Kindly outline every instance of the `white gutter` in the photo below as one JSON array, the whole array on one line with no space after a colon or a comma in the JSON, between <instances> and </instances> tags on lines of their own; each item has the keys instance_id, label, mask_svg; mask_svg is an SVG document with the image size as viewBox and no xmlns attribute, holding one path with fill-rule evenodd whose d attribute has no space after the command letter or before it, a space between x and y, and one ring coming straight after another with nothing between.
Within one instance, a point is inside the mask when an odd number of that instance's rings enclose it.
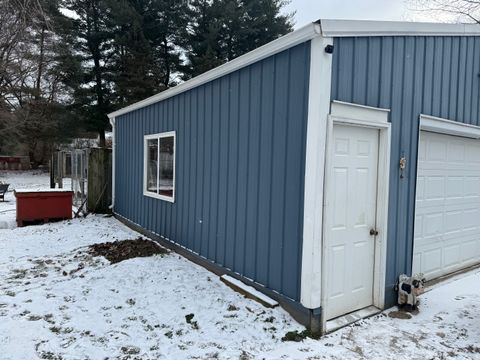
<instances>
[{"instance_id":1,"label":"white gutter","mask_svg":"<svg viewBox=\"0 0 480 360\"><path fill-rule=\"evenodd\" d=\"M144 107L171 97L221 77L285 50L294 46L310 40L320 34L320 26L315 23L310 23L304 27L290 33L220 66L198 76L179 85L143 100L107 115L110 119Z\"/></svg>"}]
</instances>

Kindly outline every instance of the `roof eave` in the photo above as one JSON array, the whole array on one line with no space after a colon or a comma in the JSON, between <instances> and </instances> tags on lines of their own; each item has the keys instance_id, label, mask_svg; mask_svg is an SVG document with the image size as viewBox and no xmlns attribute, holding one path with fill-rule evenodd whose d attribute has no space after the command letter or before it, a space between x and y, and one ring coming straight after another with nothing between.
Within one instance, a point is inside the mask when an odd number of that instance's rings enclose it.
<instances>
[{"instance_id":1,"label":"roof eave","mask_svg":"<svg viewBox=\"0 0 480 360\"><path fill-rule=\"evenodd\" d=\"M329 37L354 37L377 36L476 36L480 36L480 24L460 24L413 22L389 21L353 20L340 20L322 19L320 21L322 32L322 36Z\"/></svg>"},{"instance_id":2,"label":"roof eave","mask_svg":"<svg viewBox=\"0 0 480 360\"><path fill-rule=\"evenodd\" d=\"M279 38L250 52L220 66L191 79L181 84L143 100L111 113L107 115L111 119L169 98L216 79L278 53L294 46L310 40L315 37L320 35L321 31L318 23L311 23L303 27Z\"/></svg>"},{"instance_id":3,"label":"roof eave","mask_svg":"<svg viewBox=\"0 0 480 360\"><path fill-rule=\"evenodd\" d=\"M273 55L318 36L329 37L354 37L377 36L480 36L480 24L457 24L386 21L354 20L340 20L322 19L301 28L235 59L172 88L116 111L107 115L111 119L169 98L221 77Z\"/></svg>"}]
</instances>

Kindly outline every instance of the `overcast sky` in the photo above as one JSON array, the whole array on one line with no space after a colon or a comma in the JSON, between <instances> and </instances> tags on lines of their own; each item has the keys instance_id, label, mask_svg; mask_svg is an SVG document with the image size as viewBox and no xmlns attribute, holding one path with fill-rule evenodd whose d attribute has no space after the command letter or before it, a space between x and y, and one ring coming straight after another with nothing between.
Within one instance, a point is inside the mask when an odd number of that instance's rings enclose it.
<instances>
[{"instance_id":1,"label":"overcast sky","mask_svg":"<svg viewBox=\"0 0 480 360\"><path fill-rule=\"evenodd\" d=\"M419 21L435 21L435 18L430 18L428 14L416 12L411 10L411 5L407 6L405 0L291 0L291 2L285 9L288 13L296 10L295 21L295 28L299 28L308 23L322 18L327 19L353 19L376 20Z\"/></svg>"}]
</instances>

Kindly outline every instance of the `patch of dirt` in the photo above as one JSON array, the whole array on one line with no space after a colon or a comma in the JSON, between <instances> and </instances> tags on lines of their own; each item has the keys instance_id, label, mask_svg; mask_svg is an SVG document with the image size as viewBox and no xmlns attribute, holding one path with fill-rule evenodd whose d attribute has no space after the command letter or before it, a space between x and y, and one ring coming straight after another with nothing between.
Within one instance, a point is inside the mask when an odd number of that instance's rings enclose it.
<instances>
[{"instance_id":1,"label":"patch of dirt","mask_svg":"<svg viewBox=\"0 0 480 360\"><path fill-rule=\"evenodd\" d=\"M410 313L403 311L393 311L389 313L388 314L388 315L390 318L407 320L412 318L412 316Z\"/></svg>"},{"instance_id":2,"label":"patch of dirt","mask_svg":"<svg viewBox=\"0 0 480 360\"><path fill-rule=\"evenodd\" d=\"M318 339L320 338L320 335L311 333L308 329L305 330L300 332L296 330L294 331L287 332L284 337L281 338L281 341L284 342L290 341L295 342L300 342L307 338Z\"/></svg>"},{"instance_id":3,"label":"patch of dirt","mask_svg":"<svg viewBox=\"0 0 480 360\"><path fill-rule=\"evenodd\" d=\"M467 352L473 354L479 354L480 352L480 347L472 345L470 345L464 348L460 348L459 350Z\"/></svg>"},{"instance_id":4,"label":"patch of dirt","mask_svg":"<svg viewBox=\"0 0 480 360\"><path fill-rule=\"evenodd\" d=\"M140 348L133 346L123 346L122 348L121 346L121 350L124 354L131 355L136 355L140 353Z\"/></svg>"},{"instance_id":5,"label":"patch of dirt","mask_svg":"<svg viewBox=\"0 0 480 360\"><path fill-rule=\"evenodd\" d=\"M197 321L193 321L194 314L189 314L185 316L186 322L191 325L193 329L198 330L199 328Z\"/></svg>"},{"instance_id":6,"label":"patch of dirt","mask_svg":"<svg viewBox=\"0 0 480 360\"><path fill-rule=\"evenodd\" d=\"M404 312L411 313L409 314L415 315L419 314L420 310L419 309L420 300L417 300L417 306L413 306L408 304L398 305L397 307L399 311Z\"/></svg>"},{"instance_id":7,"label":"patch of dirt","mask_svg":"<svg viewBox=\"0 0 480 360\"><path fill-rule=\"evenodd\" d=\"M160 255L169 253L168 251L152 241L140 238L135 240L127 240L105 243L96 244L89 246L89 253L93 256L103 256L112 263L116 263L133 258L142 257L148 257L160 254Z\"/></svg>"}]
</instances>

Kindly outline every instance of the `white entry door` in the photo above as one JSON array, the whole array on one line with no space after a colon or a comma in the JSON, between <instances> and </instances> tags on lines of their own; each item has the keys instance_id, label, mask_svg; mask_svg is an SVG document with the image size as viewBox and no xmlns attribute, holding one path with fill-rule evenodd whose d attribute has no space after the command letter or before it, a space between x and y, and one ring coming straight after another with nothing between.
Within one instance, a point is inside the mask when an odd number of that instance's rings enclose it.
<instances>
[{"instance_id":1,"label":"white entry door","mask_svg":"<svg viewBox=\"0 0 480 360\"><path fill-rule=\"evenodd\" d=\"M480 263L480 140L422 131L420 135L418 161L413 268L413 273L422 272L428 280Z\"/></svg>"},{"instance_id":2,"label":"white entry door","mask_svg":"<svg viewBox=\"0 0 480 360\"><path fill-rule=\"evenodd\" d=\"M361 127L341 125L334 125L333 130L328 186L326 198L326 268L325 286L326 296L326 320L346 314L373 304L373 297L376 226L378 156L379 140L379 130Z\"/></svg>"}]
</instances>

